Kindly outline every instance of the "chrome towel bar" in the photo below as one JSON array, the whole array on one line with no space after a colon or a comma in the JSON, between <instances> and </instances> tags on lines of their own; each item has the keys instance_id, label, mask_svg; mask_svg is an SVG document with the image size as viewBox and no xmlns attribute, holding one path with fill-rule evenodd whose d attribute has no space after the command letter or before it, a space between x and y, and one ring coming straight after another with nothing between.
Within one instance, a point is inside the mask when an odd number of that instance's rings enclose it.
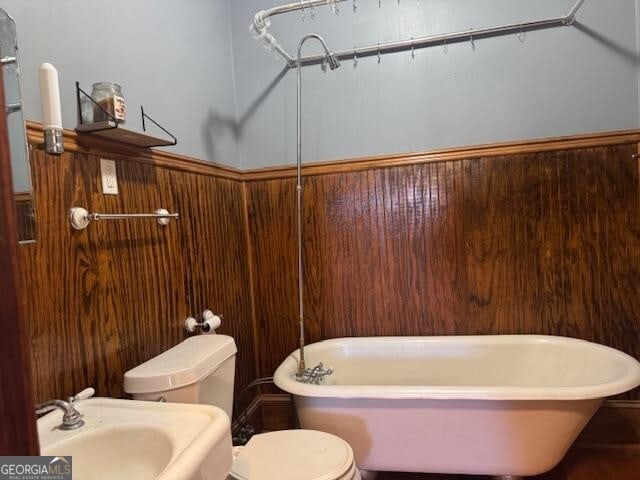
<instances>
[{"instance_id":1,"label":"chrome towel bar","mask_svg":"<svg viewBox=\"0 0 640 480\"><path fill-rule=\"evenodd\" d=\"M69 212L69 217L71 225L74 229L79 230L86 229L91 222L101 220L145 219L156 219L160 225L165 226L169 224L171 219L175 219L179 218L179 213L169 213L166 209L160 209L153 213L127 214L113 214L89 213L86 209L79 207L72 207Z\"/></svg>"}]
</instances>

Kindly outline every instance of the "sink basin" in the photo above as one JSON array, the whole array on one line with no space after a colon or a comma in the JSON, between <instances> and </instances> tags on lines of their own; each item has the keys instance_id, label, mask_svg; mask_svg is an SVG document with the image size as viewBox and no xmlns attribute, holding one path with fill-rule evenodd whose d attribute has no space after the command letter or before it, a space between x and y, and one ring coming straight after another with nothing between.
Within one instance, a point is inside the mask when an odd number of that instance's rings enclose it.
<instances>
[{"instance_id":1,"label":"sink basin","mask_svg":"<svg viewBox=\"0 0 640 480\"><path fill-rule=\"evenodd\" d=\"M161 430L143 427L105 427L92 432L76 436L66 441L62 441L46 449L42 453L58 456L73 456L74 477L84 477L89 478L89 474L94 478L123 478L156 479L169 464L173 456L174 448L169 436Z\"/></svg>"},{"instance_id":2,"label":"sink basin","mask_svg":"<svg viewBox=\"0 0 640 480\"><path fill-rule=\"evenodd\" d=\"M231 467L232 453L229 419L221 409L211 406L147 402L128 400L96 398L75 403L77 409L82 415L86 425L74 431L63 431L56 428L61 422L62 412L53 412L37 420L42 455L73 456L73 480L224 480Z\"/></svg>"}]
</instances>

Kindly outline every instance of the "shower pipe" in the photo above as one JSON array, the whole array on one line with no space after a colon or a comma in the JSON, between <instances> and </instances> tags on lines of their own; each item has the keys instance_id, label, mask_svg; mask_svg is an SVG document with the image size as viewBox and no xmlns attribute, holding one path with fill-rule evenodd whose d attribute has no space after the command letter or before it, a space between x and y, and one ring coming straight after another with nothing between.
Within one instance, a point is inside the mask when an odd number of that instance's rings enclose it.
<instances>
[{"instance_id":1,"label":"shower pipe","mask_svg":"<svg viewBox=\"0 0 640 480\"><path fill-rule=\"evenodd\" d=\"M311 369L307 373L306 368L304 351L305 343L304 306L303 294L304 290L304 271L302 245L303 245L303 202L302 163L302 63L297 61L297 132L296 193L297 252L298 282L299 332L300 355L298 373L299 380L312 377L311 373L317 370ZM297 58L300 59L302 55L302 49L305 43L310 40L315 40L320 43L325 52L329 67L332 71L340 67L340 63L329 49L324 39L320 35L314 34L308 34L302 38L299 44L297 52ZM322 364L320 364L320 371L325 372L322 368Z\"/></svg>"},{"instance_id":2,"label":"shower pipe","mask_svg":"<svg viewBox=\"0 0 640 480\"><path fill-rule=\"evenodd\" d=\"M444 45L493 36L519 33L548 28L574 25L575 16L586 0L577 0L568 13L562 16L533 21L514 23L475 29L470 29L458 32L419 37L409 39L376 44L344 50L335 51L334 55L339 59L345 59L389 53L438 45ZM302 66L324 62L326 55L314 55L303 57L298 60L290 55L267 31L272 17L286 13L324 5L344 2L350 0L304 0L257 12L250 27L256 32L266 33L271 39L270 45L278 54L284 58L289 68L296 68L299 61Z\"/></svg>"}]
</instances>

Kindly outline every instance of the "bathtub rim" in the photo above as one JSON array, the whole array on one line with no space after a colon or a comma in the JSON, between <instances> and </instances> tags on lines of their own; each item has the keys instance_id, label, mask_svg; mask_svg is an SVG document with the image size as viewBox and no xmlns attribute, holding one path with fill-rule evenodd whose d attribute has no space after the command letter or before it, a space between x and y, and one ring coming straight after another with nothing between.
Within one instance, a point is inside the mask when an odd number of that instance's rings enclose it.
<instances>
[{"instance_id":1,"label":"bathtub rim","mask_svg":"<svg viewBox=\"0 0 640 480\"><path fill-rule=\"evenodd\" d=\"M505 386L452 386L340 385L308 385L297 382L291 378L297 367L299 351L297 349L286 357L274 373L274 384L289 394L305 397L311 397L345 399L399 399L414 400L419 399L442 400L493 400L498 401L521 400L587 400L604 398L624 393L640 386L640 362L631 356L619 350L600 344L585 340L568 337L541 335L461 335L459 336L427 336L417 337L395 336L373 337L344 337L324 340L306 346L308 353L321 346L329 346L346 342L352 343L385 343L402 341L435 343L464 342L468 344L512 343L516 340L520 341L568 344L578 344L599 350L615 357L626 365L626 373L609 382L597 384L561 387L531 386L527 387Z\"/></svg>"}]
</instances>

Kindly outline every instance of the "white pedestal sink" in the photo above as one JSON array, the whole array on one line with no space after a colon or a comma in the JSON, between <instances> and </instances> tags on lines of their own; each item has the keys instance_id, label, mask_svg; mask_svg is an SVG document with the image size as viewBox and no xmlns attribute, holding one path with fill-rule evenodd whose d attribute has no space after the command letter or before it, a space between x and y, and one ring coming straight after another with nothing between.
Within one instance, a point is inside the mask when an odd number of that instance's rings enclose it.
<instances>
[{"instance_id":1,"label":"white pedestal sink","mask_svg":"<svg viewBox=\"0 0 640 480\"><path fill-rule=\"evenodd\" d=\"M77 430L63 431L55 428L61 424L62 412L56 411L38 419L38 430L42 455L73 456L73 479L79 480L225 480L232 464L232 447L229 418L221 409L212 406L146 402L140 401L96 398L75 403L86 424Z\"/></svg>"}]
</instances>

